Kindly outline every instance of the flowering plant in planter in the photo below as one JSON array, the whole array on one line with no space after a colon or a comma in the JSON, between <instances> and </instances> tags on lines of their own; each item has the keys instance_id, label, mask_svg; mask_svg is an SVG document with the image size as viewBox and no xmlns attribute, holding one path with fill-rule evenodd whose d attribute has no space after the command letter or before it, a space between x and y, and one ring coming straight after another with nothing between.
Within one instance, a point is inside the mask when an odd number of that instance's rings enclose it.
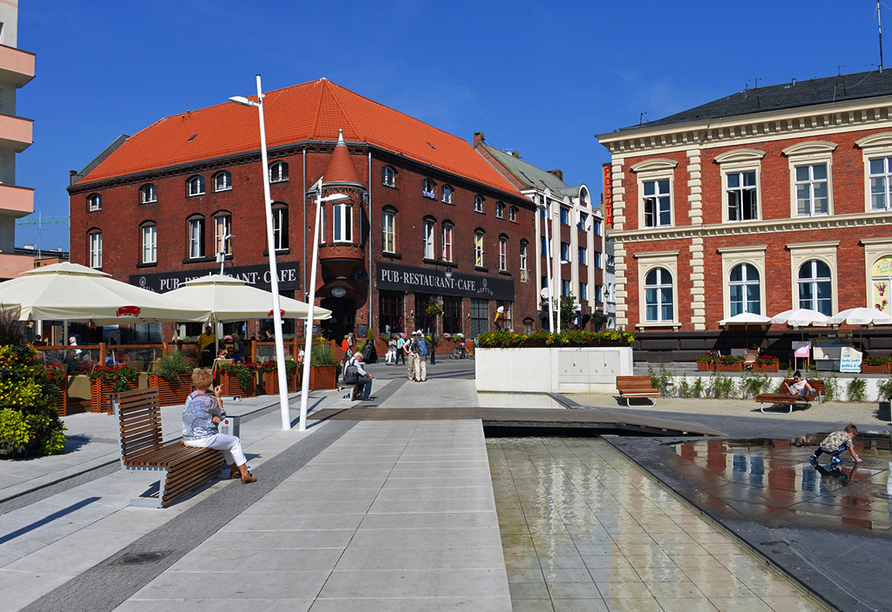
<instances>
[{"instance_id":1,"label":"flowering plant in planter","mask_svg":"<svg viewBox=\"0 0 892 612\"><path fill-rule=\"evenodd\" d=\"M697 358L696 361L701 362L712 362L714 358L712 354L708 353L705 354Z\"/></svg>"},{"instance_id":2,"label":"flowering plant in planter","mask_svg":"<svg viewBox=\"0 0 892 612\"><path fill-rule=\"evenodd\" d=\"M270 373L277 372L277 363L274 359L266 362L258 367L263 373ZM287 358L285 361L286 372L288 376L292 376L296 371L298 366L297 362Z\"/></svg>"},{"instance_id":3,"label":"flowering plant in planter","mask_svg":"<svg viewBox=\"0 0 892 612\"><path fill-rule=\"evenodd\" d=\"M138 378L138 371L134 368L125 364L118 364L110 366L98 366L92 370L89 376L90 381L109 381L113 382L112 390L117 393L125 390L128 383L135 383Z\"/></svg>"},{"instance_id":4,"label":"flowering plant in planter","mask_svg":"<svg viewBox=\"0 0 892 612\"><path fill-rule=\"evenodd\" d=\"M733 365L742 361L741 357L733 355L723 355L718 358L718 362L724 365Z\"/></svg>"},{"instance_id":5,"label":"flowering plant in planter","mask_svg":"<svg viewBox=\"0 0 892 612\"><path fill-rule=\"evenodd\" d=\"M56 385L67 382L67 376L63 373L62 368L57 365L49 365L46 369L49 381L52 385Z\"/></svg>"},{"instance_id":6,"label":"flowering plant in planter","mask_svg":"<svg viewBox=\"0 0 892 612\"><path fill-rule=\"evenodd\" d=\"M775 356L771 355L764 355L760 354L755 361L756 364L761 366L779 364L779 358Z\"/></svg>"},{"instance_id":7,"label":"flowering plant in planter","mask_svg":"<svg viewBox=\"0 0 892 612\"><path fill-rule=\"evenodd\" d=\"M864 357L863 362L864 364L872 366L880 366L892 362L892 356L887 357Z\"/></svg>"},{"instance_id":8,"label":"flowering plant in planter","mask_svg":"<svg viewBox=\"0 0 892 612\"><path fill-rule=\"evenodd\" d=\"M245 363L220 364L217 369L224 374L236 375L240 388L247 393L251 390L252 384L254 380L257 368L255 364L249 362Z\"/></svg>"},{"instance_id":9,"label":"flowering plant in planter","mask_svg":"<svg viewBox=\"0 0 892 612\"><path fill-rule=\"evenodd\" d=\"M634 336L629 333L614 331L598 332L576 331L570 331L554 334L542 330L527 334L520 334L507 331L499 331L480 334L477 339L477 345L483 348L553 347L594 347L604 345L627 345L634 341Z\"/></svg>"}]
</instances>

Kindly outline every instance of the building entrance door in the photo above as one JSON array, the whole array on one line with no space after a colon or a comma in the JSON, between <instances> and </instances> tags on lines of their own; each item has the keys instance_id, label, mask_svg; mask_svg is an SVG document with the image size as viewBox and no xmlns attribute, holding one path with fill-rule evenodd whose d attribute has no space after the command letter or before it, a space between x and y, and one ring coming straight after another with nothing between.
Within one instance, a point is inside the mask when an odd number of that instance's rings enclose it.
<instances>
[{"instance_id":1,"label":"building entrance door","mask_svg":"<svg viewBox=\"0 0 892 612\"><path fill-rule=\"evenodd\" d=\"M340 343L349 331L354 331L356 310L355 301L344 298L326 298L321 301L321 306L332 311L332 315L330 319L321 321L321 327L324 338L333 339Z\"/></svg>"}]
</instances>

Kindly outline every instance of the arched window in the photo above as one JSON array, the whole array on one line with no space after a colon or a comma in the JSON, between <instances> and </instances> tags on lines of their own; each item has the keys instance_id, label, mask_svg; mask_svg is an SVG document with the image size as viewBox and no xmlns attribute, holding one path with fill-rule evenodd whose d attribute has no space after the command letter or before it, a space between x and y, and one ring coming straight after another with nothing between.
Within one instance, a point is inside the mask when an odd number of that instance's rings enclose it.
<instances>
[{"instance_id":1,"label":"arched window","mask_svg":"<svg viewBox=\"0 0 892 612\"><path fill-rule=\"evenodd\" d=\"M431 260L435 258L435 249L434 245L435 239L435 227L436 223L434 219L429 217L426 217L423 222L423 258Z\"/></svg>"},{"instance_id":2,"label":"arched window","mask_svg":"<svg viewBox=\"0 0 892 612\"><path fill-rule=\"evenodd\" d=\"M505 204L501 201L497 201L496 204L495 216L498 218L504 218Z\"/></svg>"},{"instance_id":3,"label":"arched window","mask_svg":"<svg viewBox=\"0 0 892 612\"><path fill-rule=\"evenodd\" d=\"M288 222L288 205L277 201L272 207L273 234L274 240L274 249L277 251L284 251L289 249ZM287 179L287 164L285 164L286 168L286 181Z\"/></svg>"},{"instance_id":4,"label":"arched window","mask_svg":"<svg viewBox=\"0 0 892 612\"><path fill-rule=\"evenodd\" d=\"M760 291L760 276L756 267L750 264L743 263L735 266L731 271L729 279L730 315L734 316L742 313L761 314Z\"/></svg>"},{"instance_id":5,"label":"arched window","mask_svg":"<svg viewBox=\"0 0 892 612\"><path fill-rule=\"evenodd\" d=\"M205 220L203 216L199 215L195 215L187 218L187 252L190 259L200 258L204 257L205 250L204 237L204 228Z\"/></svg>"},{"instance_id":6,"label":"arched window","mask_svg":"<svg viewBox=\"0 0 892 612\"><path fill-rule=\"evenodd\" d=\"M799 308L812 309L828 316L832 316L832 280L829 266L824 262L817 260L809 260L800 266L798 276Z\"/></svg>"},{"instance_id":7,"label":"arched window","mask_svg":"<svg viewBox=\"0 0 892 612\"><path fill-rule=\"evenodd\" d=\"M140 204L146 204L153 203L157 202L156 189L154 184L143 185L140 189Z\"/></svg>"},{"instance_id":8,"label":"arched window","mask_svg":"<svg viewBox=\"0 0 892 612\"><path fill-rule=\"evenodd\" d=\"M670 272L663 268L653 268L645 276L646 322L672 322L674 310L672 276Z\"/></svg>"},{"instance_id":9,"label":"arched window","mask_svg":"<svg viewBox=\"0 0 892 612\"><path fill-rule=\"evenodd\" d=\"M271 183L285 182L288 181L289 175L289 167L287 162L277 161L269 165L269 179Z\"/></svg>"},{"instance_id":10,"label":"arched window","mask_svg":"<svg viewBox=\"0 0 892 612\"><path fill-rule=\"evenodd\" d=\"M232 233L232 218L230 213L226 211L221 211L214 216L215 247L213 253L224 253L224 255L232 255L232 247L231 243Z\"/></svg>"},{"instance_id":11,"label":"arched window","mask_svg":"<svg viewBox=\"0 0 892 612\"><path fill-rule=\"evenodd\" d=\"M222 171L214 175L213 179L215 192L227 191L232 189L232 180L231 173L227 171Z\"/></svg>"},{"instance_id":12,"label":"arched window","mask_svg":"<svg viewBox=\"0 0 892 612\"><path fill-rule=\"evenodd\" d=\"M475 231L474 240L474 249L475 267L484 267L484 232L481 228Z\"/></svg>"},{"instance_id":13,"label":"arched window","mask_svg":"<svg viewBox=\"0 0 892 612\"><path fill-rule=\"evenodd\" d=\"M193 176L187 180L187 195L190 197L197 196L205 194L205 179L201 176Z\"/></svg>"},{"instance_id":14,"label":"arched window","mask_svg":"<svg viewBox=\"0 0 892 612\"><path fill-rule=\"evenodd\" d=\"M382 210L382 251L389 253L396 253L396 219L397 213L395 209L389 207Z\"/></svg>"},{"instance_id":15,"label":"arched window","mask_svg":"<svg viewBox=\"0 0 892 612\"><path fill-rule=\"evenodd\" d=\"M396 186L396 172L392 167L388 166L384 166L382 169L382 185L395 188Z\"/></svg>"},{"instance_id":16,"label":"arched window","mask_svg":"<svg viewBox=\"0 0 892 612\"><path fill-rule=\"evenodd\" d=\"M88 196L87 200L88 206L88 211L98 211L102 209L102 198L101 194L96 193Z\"/></svg>"},{"instance_id":17,"label":"arched window","mask_svg":"<svg viewBox=\"0 0 892 612\"><path fill-rule=\"evenodd\" d=\"M508 236L503 234L499 236L499 271L508 271Z\"/></svg>"},{"instance_id":18,"label":"arched window","mask_svg":"<svg viewBox=\"0 0 892 612\"><path fill-rule=\"evenodd\" d=\"M520 269L523 273L528 270L527 255L528 257L528 241L524 239L520 243Z\"/></svg>"},{"instance_id":19,"label":"arched window","mask_svg":"<svg viewBox=\"0 0 892 612\"><path fill-rule=\"evenodd\" d=\"M448 185L444 185L442 188L442 202L449 204L453 203L454 188Z\"/></svg>"},{"instance_id":20,"label":"arched window","mask_svg":"<svg viewBox=\"0 0 892 612\"><path fill-rule=\"evenodd\" d=\"M509 221L513 222L517 222L517 218L518 208L515 206L511 206L509 209Z\"/></svg>"},{"instance_id":21,"label":"arched window","mask_svg":"<svg viewBox=\"0 0 892 612\"><path fill-rule=\"evenodd\" d=\"M88 232L88 256L91 268L100 269L102 268L102 232L98 229L93 229Z\"/></svg>"},{"instance_id":22,"label":"arched window","mask_svg":"<svg viewBox=\"0 0 892 612\"><path fill-rule=\"evenodd\" d=\"M474 208L475 212L484 213L484 204L485 200L481 195L476 195L474 201Z\"/></svg>"},{"instance_id":23,"label":"arched window","mask_svg":"<svg viewBox=\"0 0 892 612\"><path fill-rule=\"evenodd\" d=\"M433 199L436 198L436 184L433 180L427 178L423 180L422 190L424 197Z\"/></svg>"},{"instance_id":24,"label":"arched window","mask_svg":"<svg viewBox=\"0 0 892 612\"><path fill-rule=\"evenodd\" d=\"M143 223L140 227L140 263L147 264L152 264L157 263L157 225L152 221Z\"/></svg>"},{"instance_id":25,"label":"arched window","mask_svg":"<svg viewBox=\"0 0 892 612\"><path fill-rule=\"evenodd\" d=\"M444 222L442 228L442 256L446 261L451 262L453 261L453 243L454 225L450 222Z\"/></svg>"}]
</instances>

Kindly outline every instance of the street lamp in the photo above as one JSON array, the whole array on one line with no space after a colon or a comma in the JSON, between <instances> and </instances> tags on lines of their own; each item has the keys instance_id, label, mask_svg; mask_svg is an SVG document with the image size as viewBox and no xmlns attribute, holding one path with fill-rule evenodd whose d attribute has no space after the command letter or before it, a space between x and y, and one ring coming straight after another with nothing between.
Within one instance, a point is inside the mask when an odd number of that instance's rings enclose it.
<instances>
[{"instance_id":1,"label":"street lamp","mask_svg":"<svg viewBox=\"0 0 892 612\"><path fill-rule=\"evenodd\" d=\"M291 427L288 401L287 380L283 337L282 330L282 317L279 298L278 278L272 212L272 202L270 192L270 185L263 105L263 96L261 84L261 74L256 74L257 98L256 102L241 96L230 97L230 101L243 106L258 108L260 133L262 166L267 236L272 302L272 311L274 326L274 331L282 429L288 431Z\"/></svg>"},{"instance_id":2,"label":"street lamp","mask_svg":"<svg viewBox=\"0 0 892 612\"><path fill-rule=\"evenodd\" d=\"M224 267L226 252L226 243L236 236L228 234L223 236L220 243L220 250L217 254L217 262L221 264L220 275L224 275Z\"/></svg>"},{"instance_id":3,"label":"street lamp","mask_svg":"<svg viewBox=\"0 0 892 612\"><path fill-rule=\"evenodd\" d=\"M555 321L553 303L553 284L552 271L553 265L552 261L551 242L549 238L548 230L552 220L548 212L548 208L544 198L537 205L537 209L543 213L546 220L544 229L545 239L546 261L546 276L548 287L543 289L541 293L543 297L547 297L549 308L549 332L555 333ZM560 315L557 316L559 321Z\"/></svg>"},{"instance_id":4,"label":"street lamp","mask_svg":"<svg viewBox=\"0 0 892 612\"><path fill-rule=\"evenodd\" d=\"M308 312L304 331L305 343L299 425L299 431L305 431L306 427L311 355L311 348L313 324L317 266L318 262L319 224L321 204L325 202L340 202L350 200L350 197L344 194L334 194L321 198L322 186L322 176L315 185L316 195L316 204L313 243L313 252L308 300Z\"/></svg>"}]
</instances>

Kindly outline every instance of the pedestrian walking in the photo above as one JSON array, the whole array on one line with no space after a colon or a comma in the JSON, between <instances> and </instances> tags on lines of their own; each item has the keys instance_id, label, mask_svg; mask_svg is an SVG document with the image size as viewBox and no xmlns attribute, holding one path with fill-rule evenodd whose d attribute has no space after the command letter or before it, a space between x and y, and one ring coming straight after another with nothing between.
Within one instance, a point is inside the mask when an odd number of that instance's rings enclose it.
<instances>
[{"instance_id":1,"label":"pedestrian walking","mask_svg":"<svg viewBox=\"0 0 892 612\"><path fill-rule=\"evenodd\" d=\"M401 361L403 366L407 365L406 364L405 354L404 347L406 340L404 337L405 334L401 334L397 340L396 347L396 365L399 365Z\"/></svg>"},{"instance_id":2,"label":"pedestrian walking","mask_svg":"<svg viewBox=\"0 0 892 612\"><path fill-rule=\"evenodd\" d=\"M407 367L407 378L411 381L415 380L415 353L413 349L415 338L416 340L416 332L411 332L411 338L405 342L403 348L406 359Z\"/></svg>"},{"instance_id":3,"label":"pedestrian walking","mask_svg":"<svg viewBox=\"0 0 892 612\"><path fill-rule=\"evenodd\" d=\"M425 338L420 329L415 334L415 339L413 343L414 363L414 375L417 382L426 382L427 356L427 348Z\"/></svg>"},{"instance_id":4,"label":"pedestrian walking","mask_svg":"<svg viewBox=\"0 0 892 612\"><path fill-rule=\"evenodd\" d=\"M388 342L388 349L386 357L386 365L393 365L396 359L396 348L397 342L395 338L391 337Z\"/></svg>"}]
</instances>

